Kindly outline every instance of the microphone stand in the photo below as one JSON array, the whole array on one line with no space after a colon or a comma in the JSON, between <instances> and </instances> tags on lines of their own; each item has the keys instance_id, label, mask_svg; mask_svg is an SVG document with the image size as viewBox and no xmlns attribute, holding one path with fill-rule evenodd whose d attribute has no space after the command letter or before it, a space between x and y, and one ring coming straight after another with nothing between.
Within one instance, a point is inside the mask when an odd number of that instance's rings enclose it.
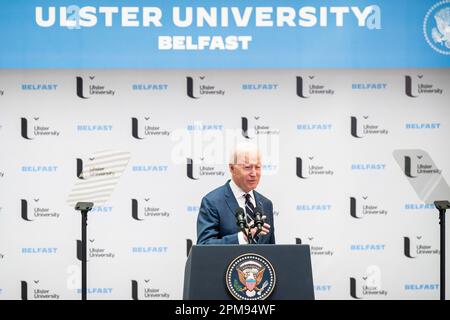
<instances>
[{"instance_id":1,"label":"microphone stand","mask_svg":"<svg viewBox=\"0 0 450 320\"><path fill-rule=\"evenodd\" d=\"M248 226L248 232L247 237L249 241L249 244L257 244L257 242L252 235L251 230L250 226L249 228ZM258 234L255 234L255 238L256 236Z\"/></svg>"},{"instance_id":2,"label":"microphone stand","mask_svg":"<svg viewBox=\"0 0 450 320\"><path fill-rule=\"evenodd\" d=\"M76 210L81 212L82 221L81 219L82 246L81 250L82 250L81 254L82 266L81 297L82 300L87 300L87 227L88 213L92 208L94 204L91 202L78 202L75 207L75 211Z\"/></svg>"},{"instance_id":3,"label":"microphone stand","mask_svg":"<svg viewBox=\"0 0 450 320\"><path fill-rule=\"evenodd\" d=\"M245 224L247 228L241 228L241 230L246 236L249 244L258 244L252 235L251 230L252 229L245 221ZM256 234L255 235L256 237Z\"/></svg>"},{"instance_id":4,"label":"microphone stand","mask_svg":"<svg viewBox=\"0 0 450 320\"><path fill-rule=\"evenodd\" d=\"M446 256L445 251L445 217L446 209L450 209L450 201L435 201L434 203L436 208L439 210L440 228L440 300L445 300L446 296L445 295L445 276L446 278L445 271L445 264L446 266L445 260Z\"/></svg>"}]
</instances>

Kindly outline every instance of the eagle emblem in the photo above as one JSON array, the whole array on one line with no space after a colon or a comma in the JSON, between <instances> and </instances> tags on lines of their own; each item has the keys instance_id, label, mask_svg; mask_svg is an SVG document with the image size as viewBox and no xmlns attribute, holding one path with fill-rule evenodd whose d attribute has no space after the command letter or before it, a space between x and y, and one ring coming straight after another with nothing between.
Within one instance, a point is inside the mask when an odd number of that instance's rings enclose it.
<instances>
[{"instance_id":1,"label":"eagle emblem","mask_svg":"<svg viewBox=\"0 0 450 320\"><path fill-rule=\"evenodd\" d=\"M442 0L434 5L430 8L425 16L423 24L423 31L425 39L432 49L442 54L446 55L450 55L450 0Z\"/></svg>"},{"instance_id":2,"label":"eagle emblem","mask_svg":"<svg viewBox=\"0 0 450 320\"><path fill-rule=\"evenodd\" d=\"M246 254L237 258L229 265L226 276L227 280L227 286L232 295L239 300L261 300L267 298L271 293L275 284L275 273L271 264L266 258L255 254Z\"/></svg>"},{"instance_id":3,"label":"eagle emblem","mask_svg":"<svg viewBox=\"0 0 450 320\"><path fill-rule=\"evenodd\" d=\"M445 46L446 48L450 49L450 7L446 7L438 11L434 16L435 21L436 23L436 27L432 29L432 37L435 42Z\"/></svg>"},{"instance_id":4,"label":"eagle emblem","mask_svg":"<svg viewBox=\"0 0 450 320\"><path fill-rule=\"evenodd\" d=\"M245 262L237 268L240 283L245 287L238 288L239 291L244 291L247 297L254 297L256 293L260 293L267 286L268 282L266 280L265 285L258 287L260 284L264 274L265 268L258 263L254 262Z\"/></svg>"}]
</instances>

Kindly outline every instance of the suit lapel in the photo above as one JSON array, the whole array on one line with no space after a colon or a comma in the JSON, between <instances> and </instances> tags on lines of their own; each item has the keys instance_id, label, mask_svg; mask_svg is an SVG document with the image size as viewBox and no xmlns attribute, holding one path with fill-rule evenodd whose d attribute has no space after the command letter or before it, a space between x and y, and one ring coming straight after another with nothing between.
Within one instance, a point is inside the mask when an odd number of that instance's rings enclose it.
<instances>
[{"instance_id":1,"label":"suit lapel","mask_svg":"<svg viewBox=\"0 0 450 320\"><path fill-rule=\"evenodd\" d=\"M227 205L231 212L231 214L234 218L237 208L238 208L238 204L236 199L229 185L230 182L228 181L225 185L225 197Z\"/></svg>"},{"instance_id":2,"label":"suit lapel","mask_svg":"<svg viewBox=\"0 0 450 320\"><path fill-rule=\"evenodd\" d=\"M260 200L259 194L254 190L253 189L254 199L255 197L255 202L256 206L254 207L260 207L261 209L262 210L263 210L262 206L262 202Z\"/></svg>"}]
</instances>

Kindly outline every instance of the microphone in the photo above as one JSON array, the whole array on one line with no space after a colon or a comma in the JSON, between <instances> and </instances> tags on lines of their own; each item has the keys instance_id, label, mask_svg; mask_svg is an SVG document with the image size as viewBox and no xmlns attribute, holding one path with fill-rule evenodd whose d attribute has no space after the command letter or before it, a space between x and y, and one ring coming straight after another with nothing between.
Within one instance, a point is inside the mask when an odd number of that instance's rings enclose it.
<instances>
[{"instance_id":1,"label":"microphone","mask_svg":"<svg viewBox=\"0 0 450 320\"><path fill-rule=\"evenodd\" d=\"M255 225L257 229L257 233L261 232L264 224L264 220L262 218L263 215L261 207L257 206L255 209L255 220L254 218Z\"/></svg>"},{"instance_id":2,"label":"microphone","mask_svg":"<svg viewBox=\"0 0 450 320\"><path fill-rule=\"evenodd\" d=\"M246 223L245 213L243 209L239 207L238 207L236 211L237 224L243 233L246 235L249 242L250 243L251 243L255 242L253 238L250 230L249 229L247 233L245 229L247 226L247 221Z\"/></svg>"},{"instance_id":3,"label":"microphone","mask_svg":"<svg viewBox=\"0 0 450 320\"><path fill-rule=\"evenodd\" d=\"M238 207L236 211L236 214L237 224L241 230L245 230L246 225L245 214L243 209L239 207Z\"/></svg>"},{"instance_id":4,"label":"microphone","mask_svg":"<svg viewBox=\"0 0 450 320\"><path fill-rule=\"evenodd\" d=\"M256 206L255 211L255 218L254 220L255 226L257 229L255 234L254 237L257 237L262 230L263 228L264 222L265 222L263 218L264 215L261 204L259 201L259 205Z\"/></svg>"}]
</instances>

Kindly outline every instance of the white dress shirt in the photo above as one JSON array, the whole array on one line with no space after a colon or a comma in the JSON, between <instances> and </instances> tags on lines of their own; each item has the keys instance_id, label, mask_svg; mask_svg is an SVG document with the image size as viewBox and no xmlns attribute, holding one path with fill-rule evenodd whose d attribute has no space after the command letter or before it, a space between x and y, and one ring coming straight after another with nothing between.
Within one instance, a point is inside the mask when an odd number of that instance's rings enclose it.
<instances>
[{"instance_id":1,"label":"white dress shirt","mask_svg":"<svg viewBox=\"0 0 450 320\"><path fill-rule=\"evenodd\" d=\"M234 196L238 202L238 206L242 208L246 214L246 217L247 223L254 220L252 219L247 214L245 208L245 200L246 202L245 196L246 192L244 192L231 178L230 183L230 187L232 191ZM243 232L239 232L238 234L238 238L239 244L248 244L248 241L245 240ZM254 207L256 208L256 204L254 195L253 190L252 190L247 193L250 194L250 200Z\"/></svg>"}]
</instances>

